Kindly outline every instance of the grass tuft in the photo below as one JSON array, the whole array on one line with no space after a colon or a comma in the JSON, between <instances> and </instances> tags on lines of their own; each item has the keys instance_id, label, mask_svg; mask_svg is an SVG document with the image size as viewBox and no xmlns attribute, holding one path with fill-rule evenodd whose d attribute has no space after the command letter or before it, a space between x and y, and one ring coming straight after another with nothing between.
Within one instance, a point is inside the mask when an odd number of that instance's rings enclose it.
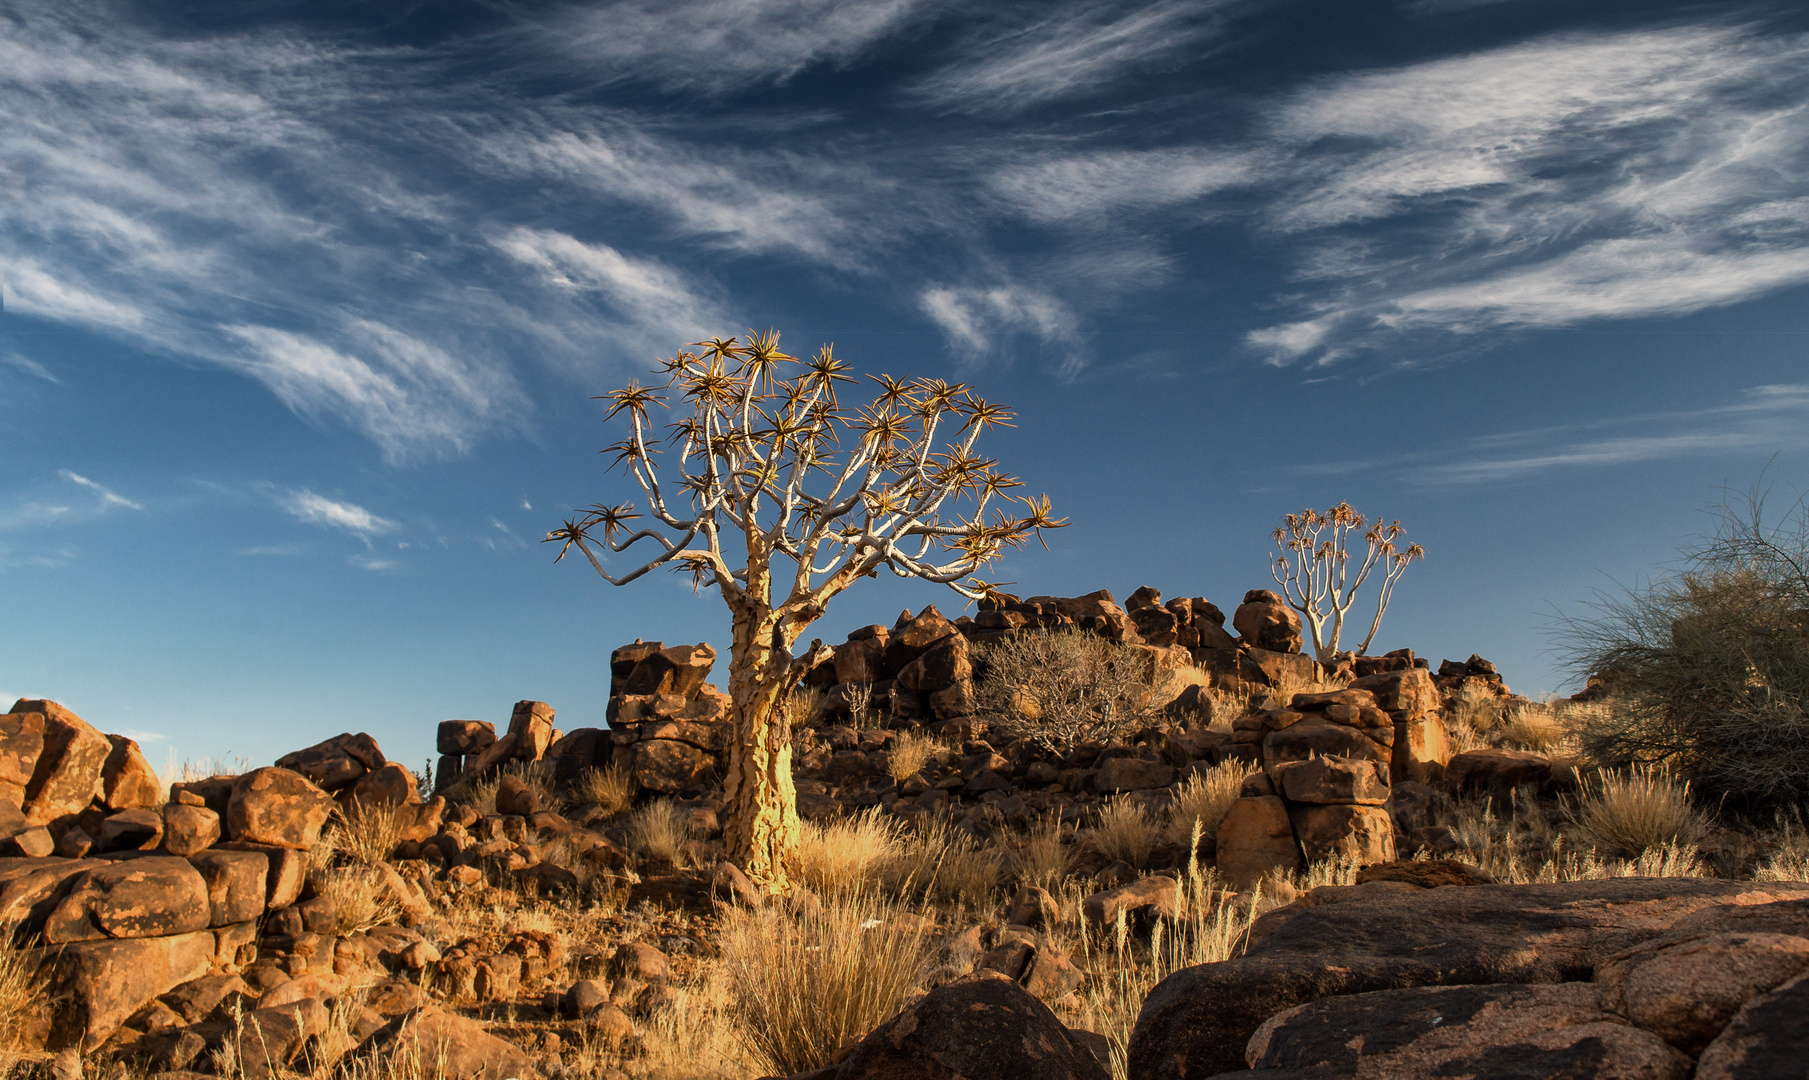
<instances>
[{"instance_id":1,"label":"grass tuft","mask_svg":"<svg viewBox=\"0 0 1809 1080\"><path fill-rule=\"evenodd\" d=\"M1121 860L1140 870L1146 866L1160 836L1160 829L1145 809L1141 802L1120 798L1107 804L1100 811L1097 823L1087 834L1089 843L1109 860Z\"/></svg>"},{"instance_id":2,"label":"grass tuft","mask_svg":"<svg viewBox=\"0 0 1809 1080\"><path fill-rule=\"evenodd\" d=\"M1668 770L1657 767L1632 766L1625 770L1604 771L1587 783L1571 815L1582 837L1612 856L1635 859L1654 848L1695 847L1708 830L1708 819L1692 806L1689 782L1678 781Z\"/></svg>"},{"instance_id":3,"label":"grass tuft","mask_svg":"<svg viewBox=\"0 0 1809 1080\"><path fill-rule=\"evenodd\" d=\"M629 821L627 830L630 844L649 858L667 862L676 867L685 866L693 839L687 814L673 800L661 798L645 804L635 811Z\"/></svg>"},{"instance_id":4,"label":"grass tuft","mask_svg":"<svg viewBox=\"0 0 1809 1080\"><path fill-rule=\"evenodd\" d=\"M618 765L613 764L606 768L586 770L579 778L573 795L582 803L596 805L612 816L625 812L632 806L636 790L635 782L627 770Z\"/></svg>"},{"instance_id":5,"label":"grass tuft","mask_svg":"<svg viewBox=\"0 0 1809 1080\"><path fill-rule=\"evenodd\" d=\"M901 1010L909 993L923 980L930 966L924 924L888 902L852 897L828 904L821 915L795 923L777 909L731 910L723 920L718 945L728 978L734 1024L748 1048L772 1074L787 1075L825 1066L849 1039L864 1035Z\"/></svg>"}]
</instances>

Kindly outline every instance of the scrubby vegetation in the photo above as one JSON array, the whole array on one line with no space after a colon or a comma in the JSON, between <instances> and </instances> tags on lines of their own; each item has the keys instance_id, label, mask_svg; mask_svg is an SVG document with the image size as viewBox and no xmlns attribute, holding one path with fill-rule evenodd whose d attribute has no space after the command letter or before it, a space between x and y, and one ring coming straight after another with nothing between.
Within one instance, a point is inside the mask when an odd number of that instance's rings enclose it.
<instances>
[{"instance_id":1,"label":"scrubby vegetation","mask_svg":"<svg viewBox=\"0 0 1809 1080\"><path fill-rule=\"evenodd\" d=\"M1809 516L1800 500L1777 527L1766 523L1763 498L1754 494L1740 508L1723 508L1718 533L1686 551L1683 568L1643 586L1598 598L1591 616L1566 619L1561 637L1573 671L1616 705L1597 714L1578 733L1583 750L1595 761L1612 766L1661 763L1689 781L1700 796L1760 812L1781 802L1801 805L1809 795Z\"/></svg>"}]
</instances>

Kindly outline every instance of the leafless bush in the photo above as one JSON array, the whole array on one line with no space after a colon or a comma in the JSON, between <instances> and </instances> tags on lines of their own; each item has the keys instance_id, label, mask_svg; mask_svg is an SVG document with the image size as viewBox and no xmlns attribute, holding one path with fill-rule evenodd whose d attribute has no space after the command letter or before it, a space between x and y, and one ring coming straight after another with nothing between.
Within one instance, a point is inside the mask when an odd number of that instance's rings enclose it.
<instances>
[{"instance_id":1,"label":"leafless bush","mask_svg":"<svg viewBox=\"0 0 1809 1080\"><path fill-rule=\"evenodd\" d=\"M1765 525L1762 494L1754 493L1741 508L1723 507L1719 533L1687 552L1686 570L1662 576L1646 587L1598 595L1590 616L1560 620L1557 637L1573 675L1624 696L1626 704L1580 731L1583 749L1594 761L1611 766L1664 763L1703 795L1752 808L1809 800L1809 514L1800 500L1779 527Z\"/></svg>"},{"instance_id":2,"label":"leafless bush","mask_svg":"<svg viewBox=\"0 0 1809 1080\"><path fill-rule=\"evenodd\" d=\"M976 688L980 706L991 728L1011 738L1024 738L1056 751L1067 751L1080 742L1107 742L1128 737L1154 717L1159 708L1152 703L1153 692L1164 677L1149 651L1077 632L1015 635L985 647L986 673Z\"/></svg>"}]
</instances>

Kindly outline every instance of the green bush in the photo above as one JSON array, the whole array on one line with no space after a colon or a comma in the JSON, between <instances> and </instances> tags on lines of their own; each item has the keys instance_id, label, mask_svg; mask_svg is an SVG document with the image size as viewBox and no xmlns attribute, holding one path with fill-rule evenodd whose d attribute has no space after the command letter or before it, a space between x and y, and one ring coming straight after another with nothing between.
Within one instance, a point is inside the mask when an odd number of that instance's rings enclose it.
<instances>
[{"instance_id":1,"label":"green bush","mask_svg":"<svg viewBox=\"0 0 1809 1080\"><path fill-rule=\"evenodd\" d=\"M1593 617L1564 620L1559 639L1571 670L1619 699L1579 732L1584 753L1603 766L1662 765L1689 782L1698 794L1757 811L1809 798L1809 569L1809 519L1800 500L1781 527L1764 526L1762 497L1755 495L1739 511L1724 508L1719 532L1686 554L1685 568L1593 604Z\"/></svg>"}]
</instances>

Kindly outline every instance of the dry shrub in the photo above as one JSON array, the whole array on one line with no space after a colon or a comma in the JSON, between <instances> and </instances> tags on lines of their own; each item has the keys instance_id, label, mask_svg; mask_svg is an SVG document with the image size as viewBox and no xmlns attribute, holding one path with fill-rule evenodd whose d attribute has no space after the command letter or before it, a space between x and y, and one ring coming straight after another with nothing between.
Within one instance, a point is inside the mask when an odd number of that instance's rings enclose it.
<instances>
[{"instance_id":1,"label":"dry shrub","mask_svg":"<svg viewBox=\"0 0 1809 1080\"><path fill-rule=\"evenodd\" d=\"M939 761L948 757L951 751L947 744L933 737L916 732L905 732L898 736L889 754L888 771L894 781L901 784L918 774L932 761Z\"/></svg>"},{"instance_id":2,"label":"dry shrub","mask_svg":"<svg viewBox=\"0 0 1809 1080\"><path fill-rule=\"evenodd\" d=\"M635 782L627 770L618 765L613 764L603 769L588 769L580 776L574 791L575 797L584 804L596 805L612 816L624 812L632 806L636 790Z\"/></svg>"},{"instance_id":3,"label":"dry shrub","mask_svg":"<svg viewBox=\"0 0 1809 1080\"><path fill-rule=\"evenodd\" d=\"M1108 859L1121 860L1139 869L1146 866L1160 836L1160 828L1139 801L1120 797L1110 802L1101 809L1097 823L1087 834L1087 842Z\"/></svg>"},{"instance_id":4,"label":"dry shrub","mask_svg":"<svg viewBox=\"0 0 1809 1080\"><path fill-rule=\"evenodd\" d=\"M382 876L372 868L359 866L331 869L321 875L321 893L332 900L336 914L340 936L366 931L375 926L400 923L403 915L402 905Z\"/></svg>"},{"instance_id":5,"label":"dry shrub","mask_svg":"<svg viewBox=\"0 0 1809 1080\"><path fill-rule=\"evenodd\" d=\"M776 909L730 910L721 926L717 945L729 979L733 1018L747 1046L772 1074L787 1075L824 1066L850 1038L862 1036L898 1012L929 970L924 921L905 917L897 905L855 897L829 903L820 915L795 922Z\"/></svg>"},{"instance_id":6,"label":"dry shrub","mask_svg":"<svg viewBox=\"0 0 1809 1080\"><path fill-rule=\"evenodd\" d=\"M1176 843L1184 842L1193 831L1197 822L1202 836L1214 836L1225 814L1238 797L1244 779L1255 767L1234 759L1222 762L1203 772L1196 772L1175 789L1170 815L1169 836Z\"/></svg>"},{"instance_id":7,"label":"dry shrub","mask_svg":"<svg viewBox=\"0 0 1809 1080\"><path fill-rule=\"evenodd\" d=\"M1779 527L1765 522L1763 490L1754 490L1741 506L1722 506L1718 534L1685 553L1688 568L1657 578L1645 587L1597 597L1592 617L1563 620L1558 637L1573 675L1624 699L1622 706L1581 731L1583 750L1598 764L1617 767L1638 763L1664 763L1702 794L1750 811L1809 801L1809 504L1799 498Z\"/></svg>"},{"instance_id":8,"label":"dry shrub","mask_svg":"<svg viewBox=\"0 0 1809 1080\"><path fill-rule=\"evenodd\" d=\"M670 862L674 867L684 865L689 852L692 836L688 815L670 799L661 798L643 805L631 816L627 828L630 845L650 858Z\"/></svg>"},{"instance_id":9,"label":"dry shrub","mask_svg":"<svg viewBox=\"0 0 1809 1080\"><path fill-rule=\"evenodd\" d=\"M403 814L399 807L385 802L366 807L355 800L342 812L336 810L326 832L333 834L330 843L332 854L359 865L371 865L388 860L402 840Z\"/></svg>"},{"instance_id":10,"label":"dry shrub","mask_svg":"<svg viewBox=\"0 0 1809 1080\"><path fill-rule=\"evenodd\" d=\"M1345 689L1353 679L1340 676L1325 678L1320 670L1314 677L1306 679L1297 678L1290 672L1284 671L1280 680L1268 693L1285 703L1290 701L1295 694L1306 693L1327 693Z\"/></svg>"},{"instance_id":11,"label":"dry shrub","mask_svg":"<svg viewBox=\"0 0 1809 1080\"><path fill-rule=\"evenodd\" d=\"M799 844L793 856L792 873L807 887L825 897L870 890L871 882L889 873L904 851L897 827L883 817L877 806L855 816L838 818L822 823L803 822Z\"/></svg>"},{"instance_id":12,"label":"dry shrub","mask_svg":"<svg viewBox=\"0 0 1809 1080\"><path fill-rule=\"evenodd\" d=\"M1635 858L1654 848L1695 846L1707 831L1708 821L1691 803L1689 782L1677 780L1666 768L1635 766L1626 769L1604 771L1586 785L1571 815L1582 837L1612 856Z\"/></svg>"},{"instance_id":13,"label":"dry shrub","mask_svg":"<svg viewBox=\"0 0 1809 1080\"><path fill-rule=\"evenodd\" d=\"M1010 738L1022 738L1064 753L1080 742L1109 742L1130 736L1161 710L1152 703L1153 692L1167 674L1153 669L1152 654L1135 646L1115 643L1085 633L1064 631L1050 634L1016 634L984 647L985 674L976 687L979 706L990 728Z\"/></svg>"}]
</instances>

